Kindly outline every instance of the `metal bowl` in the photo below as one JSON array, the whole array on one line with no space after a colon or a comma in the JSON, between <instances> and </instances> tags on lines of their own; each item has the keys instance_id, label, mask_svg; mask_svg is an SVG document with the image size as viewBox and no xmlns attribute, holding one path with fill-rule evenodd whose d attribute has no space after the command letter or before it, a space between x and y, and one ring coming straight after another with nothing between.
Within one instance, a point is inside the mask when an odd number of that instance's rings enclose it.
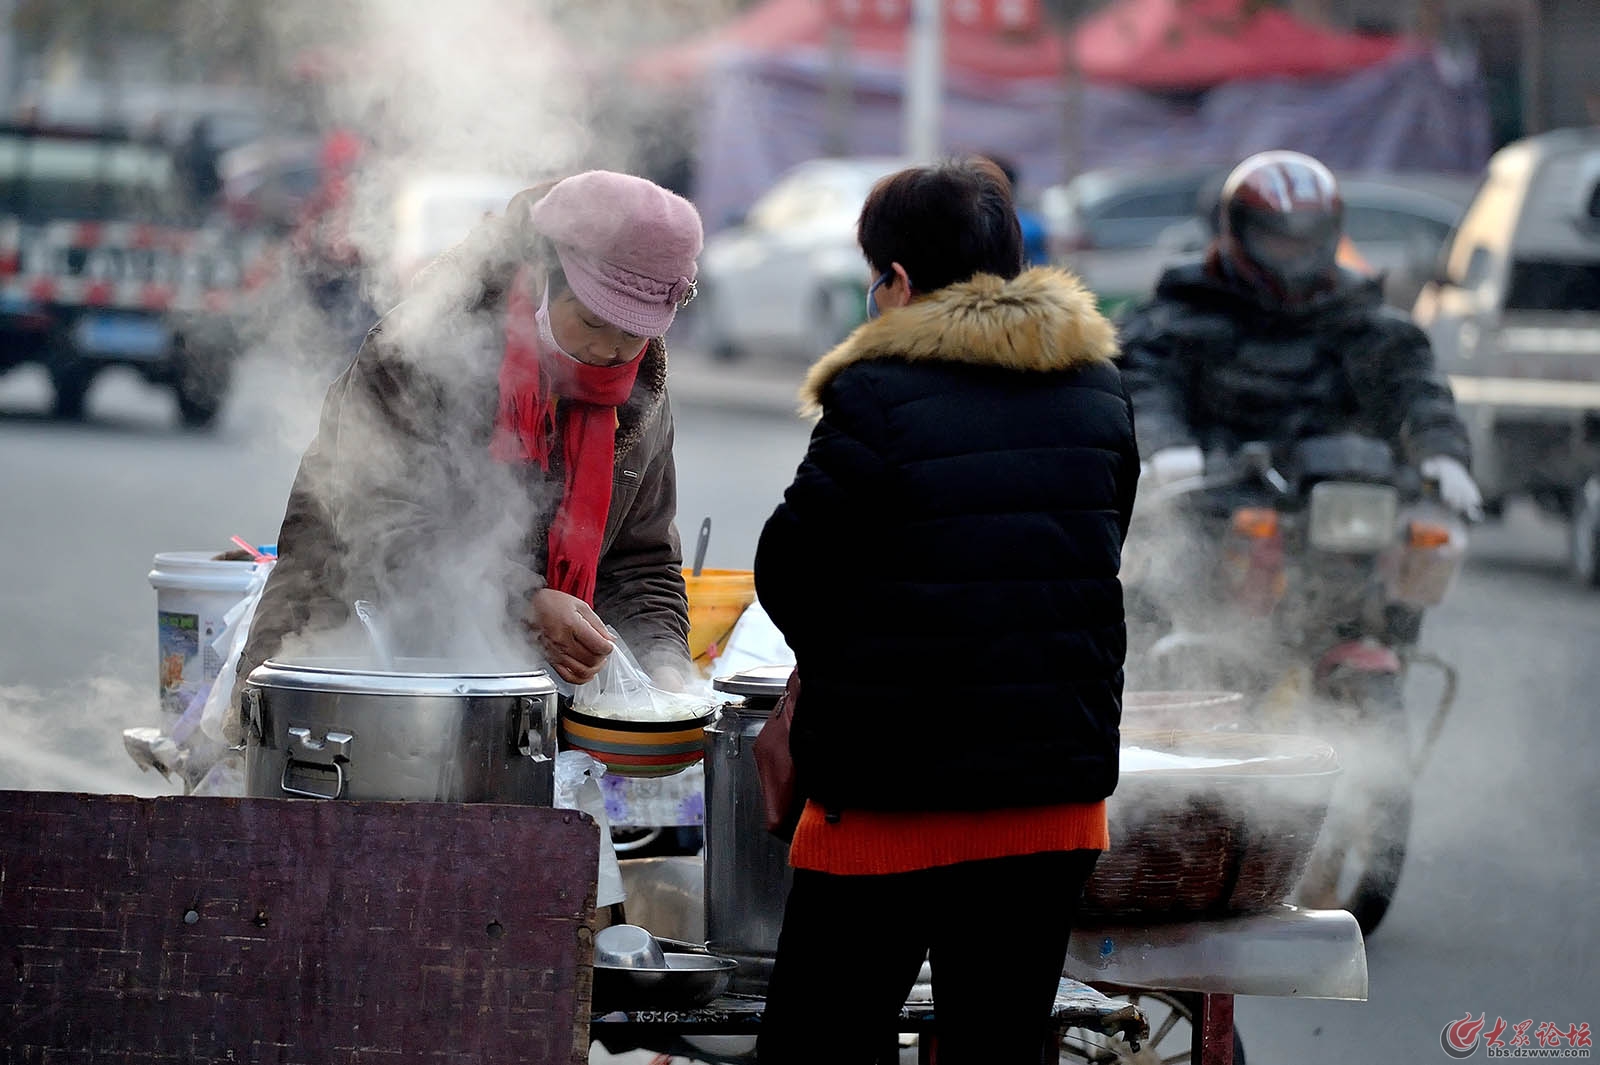
<instances>
[{"instance_id":1,"label":"metal bowl","mask_svg":"<svg viewBox=\"0 0 1600 1065\"><path fill-rule=\"evenodd\" d=\"M599 964L594 966L593 1003L595 1012L694 1009L705 1005L726 991L737 963L733 960L712 955L670 952L665 954L667 969L644 969L616 967Z\"/></svg>"},{"instance_id":2,"label":"metal bowl","mask_svg":"<svg viewBox=\"0 0 1600 1065\"><path fill-rule=\"evenodd\" d=\"M595 935L595 964L613 968L624 968L662 970L668 967L662 946L646 928L631 924L619 924L602 929Z\"/></svg>"}]
</instances>

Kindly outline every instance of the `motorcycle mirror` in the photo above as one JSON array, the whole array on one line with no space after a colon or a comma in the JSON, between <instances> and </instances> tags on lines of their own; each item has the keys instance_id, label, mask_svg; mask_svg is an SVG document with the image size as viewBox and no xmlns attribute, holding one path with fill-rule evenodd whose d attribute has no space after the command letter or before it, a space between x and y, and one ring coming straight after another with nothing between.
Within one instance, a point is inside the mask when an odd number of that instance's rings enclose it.
<instances>
[{"instance_id":1,"label":"motorcycle mirror","mask_svg":"<svg viewBox=\"0 0 1600 1065\"><path fill-rule=\"evenodd\" d=\"M1290 486L1274 467L1271 444L1257 441L1244 444L1239 451L1240 458L1250 470L1264 481L1275 491L1283 495L1290 493Z\"/></svg>"},{"instance_id":2,"label":"motorcycle mirror","mask_svg":"<svg viewBox=\"0 0 1600 1065\"><path fill-rule=\"evenodd\" d=\"M1249 442L1241 446L1239 453L1241 459L1253 472L1264 473L1272 468L1272 456L1270 444L1263 442Z\"/></svg>"}]
</instances>

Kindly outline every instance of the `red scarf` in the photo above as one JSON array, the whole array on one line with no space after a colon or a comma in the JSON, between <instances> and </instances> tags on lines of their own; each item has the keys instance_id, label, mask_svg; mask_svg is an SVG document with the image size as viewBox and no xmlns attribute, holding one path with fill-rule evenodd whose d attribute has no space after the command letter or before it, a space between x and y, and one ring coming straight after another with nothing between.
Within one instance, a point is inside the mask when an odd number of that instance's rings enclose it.
<instances>
[{"instance_id":1,"label":"red scarf","mask_svg":"<svg viewBox=\"0 0 1600 1065\"><path fill-rule=\"evenodd\" d=\"M615 457L616 408L630 396L642 359L603 368L583 363L541 343L529 270L524 267L518 274L507 298L505 354L499 374L499 404L490 451L495 460L508 463L536 461L548 472L559 428L565 487L548 536L547 585L592 604L605 525L610 506Z\"/></svg>"}]
</instances>

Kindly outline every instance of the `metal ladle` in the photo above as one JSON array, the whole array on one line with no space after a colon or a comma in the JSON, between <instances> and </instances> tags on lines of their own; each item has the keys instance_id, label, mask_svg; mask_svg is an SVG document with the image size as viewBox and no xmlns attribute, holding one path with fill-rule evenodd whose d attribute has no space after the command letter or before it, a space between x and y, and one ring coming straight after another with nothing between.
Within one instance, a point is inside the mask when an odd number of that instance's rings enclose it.
<instances>
[{"instance_id":1,"label":"metal ladle","mask_svg":"<svg viewBox=\"0 0 1600 1065\"><path fill-rule=\"evenodd\" d=\"M365 629L375 658L381 671L388 672L396 672L395 662L388 639L378 619L376 607L368 600L356 600L353 604L354 611Z\"/></svg>"},{"instance_id":2,"label":"metal ladle","mask_svg":"<svg viewBox=\"0 0 1600 1065\"><path fill-rule=\"evenodd\" d=\"M708 515L704 520L700 528L691 572L692 576L697 577L701 575L704 561L708 546L711 529L711 519Z\"/></svg>"}]
</instances>

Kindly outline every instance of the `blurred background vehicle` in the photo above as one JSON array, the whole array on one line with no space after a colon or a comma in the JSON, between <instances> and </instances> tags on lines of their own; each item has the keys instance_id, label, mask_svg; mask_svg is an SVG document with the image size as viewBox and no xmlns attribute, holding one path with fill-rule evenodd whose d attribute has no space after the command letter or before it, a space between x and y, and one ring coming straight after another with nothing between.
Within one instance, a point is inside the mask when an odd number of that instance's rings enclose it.
<instances>
[{"instance_id":1,"label":"blurred background vehicle","mask_svg":"<svg viewBox=\"0 0 1600 1065\"><path fill-rule=\"evenodd\" d=\"M61 126L125 129L141 137L175 147L187 139L196 123L205 120L212 148L224 152L259 139L271 129L274 106L262 90L239 85L182 84L74 79L30 82L19 90L25 108L38 123Z\"/></svg>"},{"instance_id":2,"label":"blurred background vehicle","mask_svg":"<svg viewBox=\"0 0 1600 1065\"><path fill-rule=\"evenodd\" d=\"M1600 470L1584 482L1576 498L1570 519L1569 542L1569 564L1574 578L1589 588L1600 584Z\"/></svg>"},{"instance_id":3,"label":"blurred background vehicle","mask_svg":"<svg viewBox=\"0 0 1600 1065\"><path fill-rule=\"evenodd\" d=\"M756 202L748 214L709 239L701 270L700 296L689 315L695 345L726 361L761 350L775 357L813 357L829 349L865 318L864 267L855 240L855 220L873 181L905 164L893 158L814 159L788 172ZM1050 260L1079 274L1109 314L1150 296L1164 269L1202 254L1211 235L1208 205L1231 167L1220 164L1190 167L1097 170L1043 190L1038 203L1049 237ZM1386 300L1396 307L1410 308L1477 185L1473 178L1445 173L1340 174L1346 205L1346 229L1366 269L1383 274Z\"/></svg>"},{"instance_id":4,"label":"blurred background vehicle","mask_svg":"<svg viewBox=\"0 0 1600 1065\"><path fill-rule=\"evenodd\" d=\"M1127 303L1149 298L1163 269L1194 254L1205 243L1204 223L1200 216L1202 193L1209 187L1219 187L1230 166L1221 162L1214 165L1093 170L1042 191L1039 208L1045 217L1052 259L1077 273L1100 299L1103 310L1113 312Z\"/></svg>"},{"instance_id":5,"label":"blurred background vehicle","mask_svg":"<svg viewBox=\"0 0 1600 1065\"><path fill-rule=\"evenodd\" d=\"M187 222L180 180L172 155L160 145L131 139L117 132L24 126L0 127L0 372L28 362L45 366L54 386L53 413L66 419L83 417L87 393L97 374L108 366L129 366L151 383L173 388L182 422L191 427L209 426L221 407L231 376L233 330L226 309L244 279L239 249L218 232L199 231Z\"/></svg>"},{"instance_id":6,"label":"blurred background vehicle","mask_svg":"<svg viewBox=\"0 0 1600 1065\"><path fill-rule=\"evenodd\" d=\"M1423 285L1435 272L1438 256L1470 201L1478 183L1474 178L1456 175L1399 173L1339 175L1345 203L1345 233L1372 271L1383 274L1385 299L1394 307L1410 309Z\"/></svg>"},{"instance_id":7,"label":"blurred background vehicle","mask_svg":"<svg viewBox=\"0 0 1600 1065\"><path fill-rule=\"evenodd\" d=\"M1212 234L1210 207L1230 167L1220 165L1212 167L1095 171L1046 190L1041 199L1055 260L1078 273L1110 314L1149 296L1164 269L1202 254ZM1345 204L1345 230L1368 268L1385 276L1385 299L1394 306L1409 308L1432 271L1439 253L1472 196L1476 181L1460 175L1397 172L1384 174L1346 173L1338 175Z\"/></svg>"},{"instance_id":8,"label":"blurred background vehicle","mask_svg":"<svg viewBox=\"0 0 1600 1065\"><path fill-rule=\"evenodd\" d=\"M280 236L292 230L304 206L321 182L320 139L308 136L279 137L273 136L250 142L221 153L217 164L221 187L221 208L229 224L239 229L253 229Z\"/></svg>"},{"instance_id":9,"label":"blurred background vehicle","mask_svg":"<svg viewBox=\"0 0 1600 1065\"><path fill-rule=\"evenodd\" d=\"M1595 532L1600 516L1600 317L1600 127L1550 132L1511 144L1494 154L1484 181L1443 256L1438 275L1425 286L1415 304L1414 319L1430 336L1441 365L1448 373L1473 439L1474 471L1492 514L1513 497L1531 498L1542 510L1571 522L1571 569L1586 585L1598 584Z\"/></svg>"},{"instance_id":10,"label":"blurred background vehicle","mask_svg":"<svg viewBox=\"0 0 1600 1065\"><path fill-rule=\"evenodd\" d=\"M725 361L752 353L813 358L832 347L865 319L865 290L870 280L856 240L856 221L873 183L907 164L896 158L813 159L791 170L758 200L742 220L709 238L700 262L698 297L689 308L695 343Z\"/></svg>"},{"instance_id":11,"label":"blurred background vehicle","mask_svg":"<svg viewBox=\"0 0 1600 1065\"><path fill-rule=\"evenodd\" d=\"M394 243L390 258L390 273L397 288L403 288L421 267L465 237L488 214L502 214L511 198L535 182L501 175L485 173L424 173L405 179L396 190L393 203Z\"/></svg>"}]
</instances>

